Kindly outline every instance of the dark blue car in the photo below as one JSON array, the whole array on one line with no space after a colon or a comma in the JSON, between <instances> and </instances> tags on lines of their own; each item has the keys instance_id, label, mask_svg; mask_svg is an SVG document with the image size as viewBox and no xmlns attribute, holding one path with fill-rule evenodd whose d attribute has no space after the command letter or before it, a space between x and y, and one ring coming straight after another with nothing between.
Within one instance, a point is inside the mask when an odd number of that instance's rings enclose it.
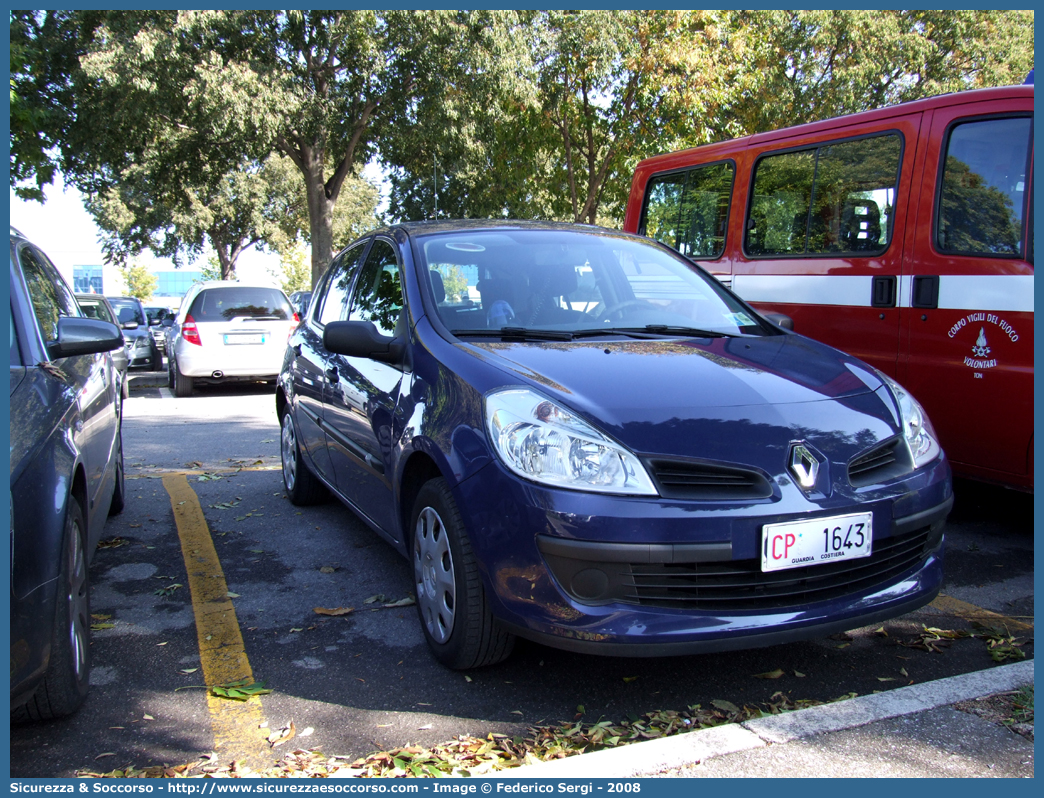
<instances>
[{"instance_id":1,"label":"dark blue car","mask_svg":"<svg viewBox=\"0 0 1044 798\"><path fill-rule=\"evenodd\" d=\"M893 380L865 363L769 322L678 253L646 239L592 227L530 223L441 222L406 224L375 232L341 251L317 286L307 317L290 338L276 396L285 486L294 504L311 503L332 492L412 562L419 615L431 650L448 667L470 669L508 656L516 635L565 649L629 657L758 647L860 627L911 611L934 598L942 581L943 524L952 504L950 469L921 406Z\"/></svg>"},{"instance_id":2,"label":"dark blue car","mask_svg":"<svg viewBox=\"0 0 1044 798\"><path fill-rule=\"evenodd\" d=\"M116 324L85 316L69 288L45 254L12 228L10 240L10 389L11 703L13 720L49 719L72 713L82 702L90 685L90 605L88 567L108 516L122 511L125 499L121 425L122 377L108 352L122 348L124 340Z\"/></svg>"}]
</instances>

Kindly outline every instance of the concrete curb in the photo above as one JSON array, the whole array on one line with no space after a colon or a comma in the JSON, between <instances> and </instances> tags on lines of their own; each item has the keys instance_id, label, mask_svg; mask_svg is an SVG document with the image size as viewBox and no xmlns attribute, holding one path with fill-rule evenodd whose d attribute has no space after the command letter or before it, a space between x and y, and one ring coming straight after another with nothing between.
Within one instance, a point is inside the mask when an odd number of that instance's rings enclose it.
<instances>
[{"instance_id":1,"label":"concrete curb","mask_svg":"<svg viewBox=\"0 0 1044 798\"><path fill-rule=\"evenodd\" d=\"M749 721L690 732L674 736L498 772L490 776L497 778L625 778L638 777L740 751L793 741L829 732L852 728L899 716L912 714L1034 684L1033 660L1029 660L961 675Z\"/></svg>"}]
</instances>

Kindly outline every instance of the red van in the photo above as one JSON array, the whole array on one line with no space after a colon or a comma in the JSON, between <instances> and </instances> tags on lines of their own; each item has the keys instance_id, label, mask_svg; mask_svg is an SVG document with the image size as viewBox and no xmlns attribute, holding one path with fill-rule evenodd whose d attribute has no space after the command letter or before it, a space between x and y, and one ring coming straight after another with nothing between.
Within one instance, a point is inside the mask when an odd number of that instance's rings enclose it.
<instances>
[{"instance_id":1,"label":"red van","mask_svg":"<svg viewBox=\"0 0 1044 798\"><path fill-rule=\"evenodd\" d=\"M1031 491L1033 482L1033 85L1024 85L951 94L653 157L640 162L635 172L623 227L670 245L707 269L759 310L789 315L796 330L858 356L899 381L924 404L957 473Z\"/></svg>"}]
</instances>

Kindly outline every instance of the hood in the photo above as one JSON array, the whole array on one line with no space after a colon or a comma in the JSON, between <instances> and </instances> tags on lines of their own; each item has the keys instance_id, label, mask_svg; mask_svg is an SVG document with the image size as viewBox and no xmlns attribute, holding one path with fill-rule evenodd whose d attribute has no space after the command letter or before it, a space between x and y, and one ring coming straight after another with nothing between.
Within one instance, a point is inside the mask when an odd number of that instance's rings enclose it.
<instances>
[{"instance_id":1,"label":"hood","mask_svg":"<svg viewBox=\"0 0 1044 798\"><path fill-rule=\"evenodd\" d=\"M781 468L791 441L806 440L834 462L845 462L878 442L897 435L899 427L890 393L870 367L829 347L795 334L765 337L563 342L468 342L462 346L568 407L640 455L694 458L756 466L774 474Z\"/></svg>"}]
</instances>

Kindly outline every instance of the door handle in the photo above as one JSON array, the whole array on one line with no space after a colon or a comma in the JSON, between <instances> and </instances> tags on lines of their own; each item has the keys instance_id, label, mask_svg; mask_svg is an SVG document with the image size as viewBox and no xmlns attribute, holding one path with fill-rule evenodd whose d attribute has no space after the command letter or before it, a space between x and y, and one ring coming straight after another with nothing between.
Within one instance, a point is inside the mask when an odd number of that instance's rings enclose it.
<instances>
[{"instance_id":1,"label":"door handle","mask_svg":"<svg viewBox=\"0 0 1044 798\"><path fill-rule=\"evenodd\" d=\"M939 287L939 275L928 275L913 277L911 305L916 308L934 309L938 307Z\"/></svg>"},{"instance_id":2,"label":"door handle","mask_svg":"<svg viewBox=\"0 0 1044 798\"><path fill-rule=\"evenodd\" d=\"M335 384L338 380L338 372L336 367L330 367L325 370L325 375L328 381Z\"/></svg>"}]
</instances>

